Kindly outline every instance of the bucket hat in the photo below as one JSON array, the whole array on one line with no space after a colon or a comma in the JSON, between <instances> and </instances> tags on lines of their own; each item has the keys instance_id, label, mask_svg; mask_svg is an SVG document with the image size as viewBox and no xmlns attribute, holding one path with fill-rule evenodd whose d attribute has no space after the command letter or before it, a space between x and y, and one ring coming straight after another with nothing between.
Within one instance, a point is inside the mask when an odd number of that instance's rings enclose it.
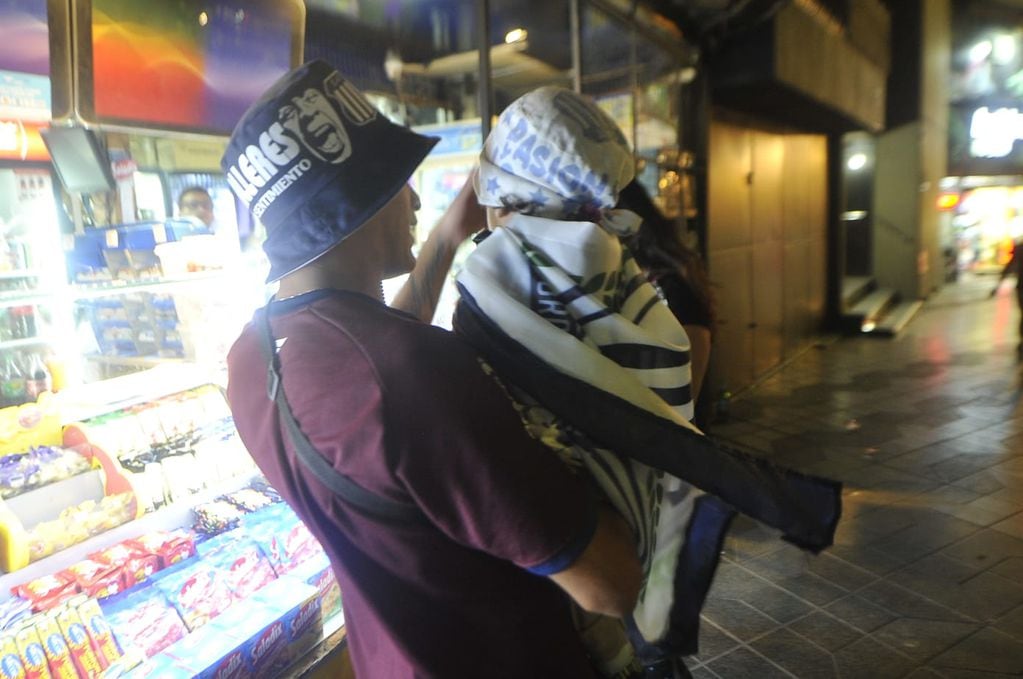
<instances>
[{"instance_id":1,"label":"bucket hat","mask_svg":"<svg viewBox=\"0 0 1023 679\"><path fill-rule=\"evenodd\" d=\"M282 76L242 117L233 132L220 164L234 193L266 227L267 238L263 246L272 266L266 282L273 282L315 260L356 231L396 195L439 139L420 135L391 122L374 107L359 90L325 61L313 60Z\"/></svg>"}]
</instances>

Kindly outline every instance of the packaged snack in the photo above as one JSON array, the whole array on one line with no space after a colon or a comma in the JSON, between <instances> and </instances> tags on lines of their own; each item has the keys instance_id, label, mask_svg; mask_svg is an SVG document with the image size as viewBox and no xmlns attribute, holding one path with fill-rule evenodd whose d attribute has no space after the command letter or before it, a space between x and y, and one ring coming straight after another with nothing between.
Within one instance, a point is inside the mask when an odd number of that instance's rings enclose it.
<instances>
[{"instance_id":1,"label":"packaged snack","mask_svg":"<svg viewBox=\"0 0 1023 679\"><path fill-rule=\"evenodd\" d=\"M30 602L34 611L41 611L50 609L77 594L78 588L73 578L65 572L53 573L17 586L11 590L14 594Z\"/></svg>"},{"instance_id":2,"label":"packaged snack","mask_svg":"<svg viewBox=\"0 0 1023 679\"><path fill-rule=\"evenodd\" d=\"M194 539L188 532L180 531L166 532L158 531L141 536L128 543L135 547L143 554L150 554L158 557L160 569L174 565L192 556L195 552Z\"/></svg>"},{"instance_id":3,"label":"packaged snack","mask_svg":"<svg viewBox=\"0 0 1023 679\"><path fill-rule=\"evenodd\" d=\"M163 592L168 602L174 607L189 630L193 631L205 624L228 608L235 599L228 585L226 574L199 559L177 565L171 569L162 572L153 578L153 585Z\"/></svg>"},{"instance_id":4,"label":"packaged snack","mask_svg":"<svg viewBox=\"0 0 1023 679\"><path fill-rule=\"evenodd\" d=\"M195 514L195 528L197 532L207 535L215 535L236 527L244 513L236 506L226 500L217 500L198 505L193 510Z\"/></svg>"},{"instance_id":5,"label":"packaged snack","mask_svg":"<svg viewBox=\"0 0 1023 679\"><path fill-rule=\"evenodd\" d=\"M26 619L31 616L32 605L29 601L19 596L14 596L0 604L0 630L6 630L14 627L18 623Z\"/></svg>"},{"instance_id":6,"label":"packaged snack","mask_svg":"<svg viewBox=\"0 0 1023 679\"><path fill-rule=\"evenodd\" d=\"M85 626L92 646L101 665L105 669L120 658L122 654L115 643L112 632L97 601L91 598L80 603L77 610Z\"/></svg>"},{"instance_id":7,"label":"packaged snack","mask_svg":"<svg viewBox=\"0 0 1023 679\"><path fill-rule=\"evenodd\" d=\"M56 621L66 640L74 666L82 677L96 677L103 669L93 650L89 636L76 608L69 606L65 606L57 610L55 615Z\"/></svg>"},{"instance_id":8,"label":"packaged snack","mask_svg":"<svg viewBox=\"0 0 1023 679\"><path fill-rule=\"evenodd\" d=\"M252 597L253 605L264 607L274 621L251 643L247 658L255 676L272 676L310 648L322 638L323 622L320 603L316 589L293 579L285 578L269 584Z\"/></svg>"},{"instance_id":9,"label":"packaged snack","mask_svg":"<svg viewBox=\"0 0 1023 679\"><path fill-rule=\"evenodd\" d=\"M6 635L0 636L0 678L7 679L25 679L26 675L26 671L23 665L13 636L4 634Z\"/></svg>"},{"instance_id":10,"label":"packaged snack","mask_svg":"<svg viewBox=\"0 0 1023 679\"><path fill-rule=\"evenodd\" d=\"M319 594L323 619L327 620L333 616L341 613L341 592L332 568L328 559L325 554L321 554L300 565L291 571L288 575L316 588Z\"/></svg>"},{"instance_id":11,"label":"packaged snack","mask_svg":"<svg viewBox=\"0 0 1023 679\"><path fill-rule=\"evenodd\" d=\"M269 562L253 540L245 538L207 552L203 559L226 575L228 584L237 600L243 600L277 577Z\"/></svg>"},{"instance_id":12,"label":"packaged snack","mask_svg":"<svg viewBox=\"0 0 1023 679\"><path fill-rule=\"evenodd\" d=\"M38 616L35 620L35 626L45 653L50 674L53 679L78 679L78 672L75 668L67 642L56 621L52 615L45 614Z\"/></svg>"},{"instance_id":13,"label":"packaged snack","mask_svg":"<svg viewBox=\"0 0 1023 679\"><path fill-rule=\"evenodd\" d=\"M21 626L14 632L15 640L21 660L25 670L25 679L51 679L45 652L39 637L36 627L29 622Z\"/></svg>"},{"instance_id":14,"label":"packaged snack","mask_svg":"<svg viewBox=\"0 0 1023 679\"><path fill-rule=\"evenodd\" d=\"M130 651L137 650L148 657L155 655L171 644L184 637L188 631L176 610L166 599L162 591L148 584L105 600L101 603L101 608L113 632L119 648L126 654Z\"/></svg>"},{"instance_id":15,"label":"packaged snack","mask_svg":"<svg viewBox=\"0 0 1023 679\"><path fill-rule=\"evenodd\" d=\"M73 578L79 590L87 596L101 598L116 594L124 589L122 570L117 566L104 563L90 559L85 559L74 564L66 570L67 574Z\"/></svg>"},{"instance_id":16,"label":"packaged snack","mask_svg":"<svg viewBox=\"0 0 1023 679\"><path fill-rule=\"evenodd\" d=\"M251 512L273 504L274 500L267 494L251 488L244 488L224 496L224 499L245 512Z\"/></svg>"},{"instance_id":17,"label":"packaged snack","mask_svg":"<svg viewBox=\"0 0 1023 679\"><path fill-rule=\"evenodd\" d=\"M295 514L284 504L272 506L252 516L257 518L246 522L246 529L267 556L278 575L289 572L303 562L323 553L322 547Z\"/></svg>"},{"instance_id":18,"label":"packaged snack","mask_svg":"<svg viewBox=\"0 0 1023 679\"><path fill-rule=\"evenodd\" d=\"M96 561L120 568L125 589L129 588L146 580L160 569L159 557L154 554L147 554L128 542L122 542L105 550L91 554L90 558Z\"/></svg>"},{"instance_id":19,"label":"packaged snack","mask_svg":"<svg viewBox=\"0 0 1023 679\"><path fill-rule=\"evenodd\" d=\"M122 675L126 679L194 679L195 673L188 668L181 665L177 659L163 654L145 660L132 670ZM108 679L105 675L103 679Z\"/></svg>"},{"instance_id":20,"label":"packaged snack","mask_svg":"<svg viewBox=\"0 0 1023 679\"><path fill-rule=\"evenodd\" d=\"M222 634L210 625L185 638L169 648L161 654L175 659L178 664L191 670L194 676L199 678L238 679L251 676L245 662L243 649L235 638Z\"/></svg>"}]
</instances>

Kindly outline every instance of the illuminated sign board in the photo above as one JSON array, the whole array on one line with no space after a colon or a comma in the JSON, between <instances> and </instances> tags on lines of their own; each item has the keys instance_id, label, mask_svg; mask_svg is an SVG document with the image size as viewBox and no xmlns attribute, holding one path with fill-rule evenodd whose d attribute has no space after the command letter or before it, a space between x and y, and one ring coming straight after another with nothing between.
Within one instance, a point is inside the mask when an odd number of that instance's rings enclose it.
<instances>
[{"instance_id":1,"label":"illuminated sign board","mask_svg":"<svg viewBox=\"0 0 1023 679\"><path fill-rule=\"evenodd\" d=\"M986 107L979 107L972 115L970 126L970 155L976 158L1005 158L1012 153L1015 142L1023 139L1023 114L1016 108L1004 108L990 109Z\"/></svg>"}]
</instances>

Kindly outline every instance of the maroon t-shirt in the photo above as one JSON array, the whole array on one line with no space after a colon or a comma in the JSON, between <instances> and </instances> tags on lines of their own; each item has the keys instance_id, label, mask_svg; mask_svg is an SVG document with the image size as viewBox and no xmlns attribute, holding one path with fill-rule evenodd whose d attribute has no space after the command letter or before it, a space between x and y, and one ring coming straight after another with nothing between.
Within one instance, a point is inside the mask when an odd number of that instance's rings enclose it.
<instances>
[{"instance_id":1,"label":"maroon t-shirt","mask_svg":"<svg viewBox=\"0 0 1023 679\"><path fill-rule=\"evenodd\" d=\"M545 576L567 567L584 549L596 528L596 513L583 486L550 451L528 436L504 392L483 370L473 350L456 337L362 295L336 291L318 291L273 304L273 332L279 343L285 392L300 427L323 456L358 485L380 496L416 505L428 520L397 523L371 517L336 497L298 462L289 441L285 445L277 412L266 391L266 368L255 326L250 323L230 351L228 396L240 436L264 473L325 547L341 585L351 654L357 677L591 677L592 673L570 620L566 596Z\"/></svg>"}]
</instances>

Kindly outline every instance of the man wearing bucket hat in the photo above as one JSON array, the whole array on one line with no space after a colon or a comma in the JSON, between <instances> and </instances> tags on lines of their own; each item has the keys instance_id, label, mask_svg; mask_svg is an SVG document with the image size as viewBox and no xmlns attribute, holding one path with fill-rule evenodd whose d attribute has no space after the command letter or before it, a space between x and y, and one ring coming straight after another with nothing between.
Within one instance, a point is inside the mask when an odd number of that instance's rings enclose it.
<instances>
[{"instance_id":1,"label":"man wearing bucket hat","mask_svg":"<svg viewBox=\"0 0 1023 679\"><path fill-rule=\"evenodd\" d=\"M265 474L325 547L341 585L353 665L358 677L592 676L592 669L573 629L562 588L585 609L618 616L631 610L638 592L639 568L627 529L591 502L586 488L526 432L503 390L469 347L448 332L427 324L455 245L485 223L470 186L464 188L415 260L410 251L418 197L406 182L436 141L390 123L328 64L315 60L285 75L242 117L222 161L231 188L268 229L265 249L271 263L270 281L280 280L279 294L244 330L230 352L228 396L240 436ZM409 281L390 309L380 299L380 280L411 271Z\"/></svg>"}]
</instances>

